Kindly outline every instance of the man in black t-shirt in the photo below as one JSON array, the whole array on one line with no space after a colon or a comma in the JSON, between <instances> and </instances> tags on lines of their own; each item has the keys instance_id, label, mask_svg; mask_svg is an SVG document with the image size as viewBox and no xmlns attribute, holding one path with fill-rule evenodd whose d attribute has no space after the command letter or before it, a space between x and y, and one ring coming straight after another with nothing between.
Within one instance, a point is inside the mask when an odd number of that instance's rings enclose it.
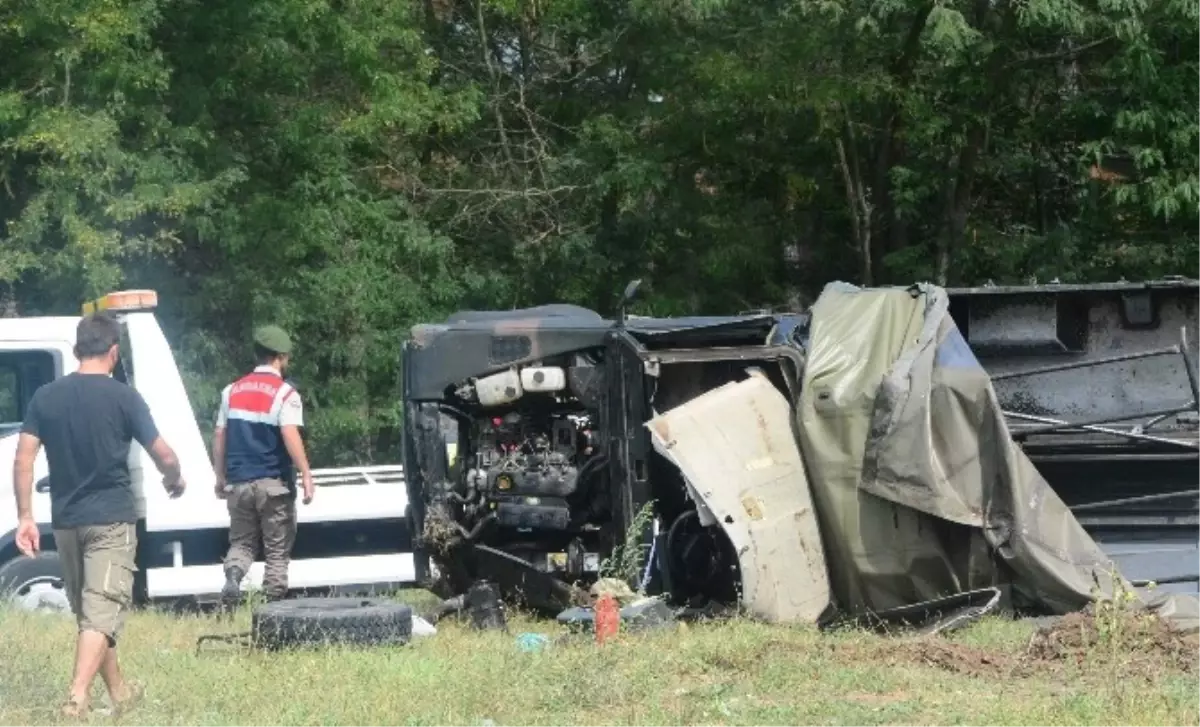
<instances>
[{"instance_id":1,"label":"man in black t-shirt","mask_svg":"<svg viewBox=\"0 0 1200 727\"><path fill-rule=\"evenodd\" d=\"M138 690L125 681L119 668L115 644L132 601L138 513L128 463L131 440L136 440L150 452L172 497L179 497L185 487L176 455L159 434L145 401L136 390L111 378L119 356L120 324L108 314L101 313L82 319L77 328L75 352L80 362L78 371L37 389L29 404L20 435L14 467L14 484L19 520L16 544L26 556L34 557L40 546L39 530L32 513L33 465L40 447L45 446L50 482L51 522L68 596L79 627L74 677L62 715L70 719L82 718L88 710L91 685L98 671L106 684L115 710L121 711L131 706Z\"/></svg>"}]
</instances>

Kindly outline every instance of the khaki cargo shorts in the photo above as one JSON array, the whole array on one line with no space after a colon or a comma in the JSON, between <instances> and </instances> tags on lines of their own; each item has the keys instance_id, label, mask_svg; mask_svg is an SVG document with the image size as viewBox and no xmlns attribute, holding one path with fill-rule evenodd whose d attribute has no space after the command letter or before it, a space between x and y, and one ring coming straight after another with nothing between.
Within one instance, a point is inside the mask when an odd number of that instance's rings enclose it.
<instances>
[{"instance_id":1,"label":"khaki cargo shorts","mask_svg":"<svg viewBox=\"0 0 1200 727\"><path fill-rule=\"evenodd\" d=\"M137 539L135 525L131 523L116 523L106 525L88 526L54 531L56 545L62 564L66 591L80 631L96 631L108 637L110 644L115 643L123 627L126 615L132 604Z\"/></svg>"}]
</instances>

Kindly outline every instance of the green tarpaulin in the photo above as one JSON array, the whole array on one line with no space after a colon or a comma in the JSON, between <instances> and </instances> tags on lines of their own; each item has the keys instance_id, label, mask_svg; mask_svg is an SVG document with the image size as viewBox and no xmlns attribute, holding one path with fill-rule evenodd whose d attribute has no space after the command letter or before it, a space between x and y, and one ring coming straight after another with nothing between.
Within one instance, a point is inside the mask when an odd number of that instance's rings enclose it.
<instances>
[{"instance_id":1,"label":"green tarpaulin","mask_svg":"<svg viewBox=\"0 0 1200 727\"><path fill-rule=\"evenodd\" d=\"M949 315L947 292L932 285L903 289L863 289L837 282L828 286L813 307L806 369L797 413L801 445L824 541L832 594L843 611L884 610L987 586L1007 586L1014 603L1040 606L1059 613L1081 609L1096 597L1111 597L1116 588L1132 589L1012 439L992 384ZM1200 628L1200 605L1193 597L1141 594L1142 602L1185 631Z\"/></svg>"}]
</instances>

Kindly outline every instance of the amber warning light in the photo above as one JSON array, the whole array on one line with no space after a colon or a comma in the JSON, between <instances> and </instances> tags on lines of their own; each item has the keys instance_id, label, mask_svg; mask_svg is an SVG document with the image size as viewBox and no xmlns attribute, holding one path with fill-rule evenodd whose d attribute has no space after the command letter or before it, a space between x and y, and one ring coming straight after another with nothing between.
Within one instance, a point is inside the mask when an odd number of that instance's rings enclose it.
<instances>
[{"instance_id":1,"label":"amber warning light","mask_svg":"<svg viewBox=\"0 0 1200 727\"><path fill-rule=\"evenodd\" d=\"M83 315L89 315L101 311L142 311L155 309L157 305L157 293L152 290L130 290L113 292L97 299L83 304L82 309Z\"/></svg>"}]
</instances>

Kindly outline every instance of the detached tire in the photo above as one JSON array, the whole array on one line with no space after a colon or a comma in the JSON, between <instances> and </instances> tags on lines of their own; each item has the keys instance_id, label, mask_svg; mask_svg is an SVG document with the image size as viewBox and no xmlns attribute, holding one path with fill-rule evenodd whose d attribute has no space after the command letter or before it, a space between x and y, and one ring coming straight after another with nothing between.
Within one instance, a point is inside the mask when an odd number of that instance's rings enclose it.
<instances>
[{"instance_id":1,"label":"detached tire","mask_svg":"<svg viewBox=\"0 0 1200 727\"><path fill-rule=\"evenodd\" d=\"M392 646L406 644L411 640L413 611L409 606L391 601L374 598L300 598L269 603L255 610L252 616L252 636L256 646L269 650L316 645Z\"/></svg>"}]
</instances>

